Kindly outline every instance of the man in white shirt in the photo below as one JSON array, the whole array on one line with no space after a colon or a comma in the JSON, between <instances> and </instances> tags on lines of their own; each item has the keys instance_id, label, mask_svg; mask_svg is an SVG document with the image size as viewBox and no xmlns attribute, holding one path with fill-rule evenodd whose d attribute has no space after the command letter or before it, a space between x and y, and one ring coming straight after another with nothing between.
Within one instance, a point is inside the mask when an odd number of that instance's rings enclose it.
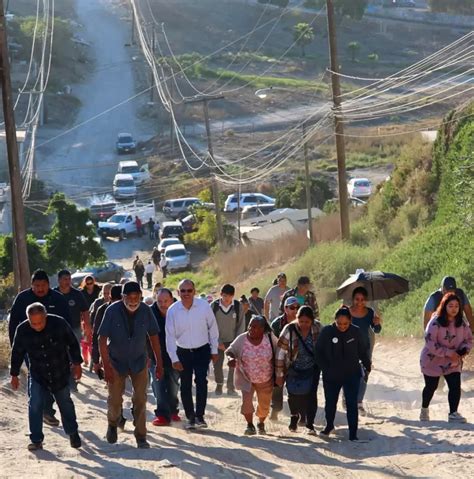
<instances>
[{"instance_id":1,"label":"man in white shirt","mask_svg":"<svg viewBox=\"0 0 474 479\"><path fill-rule=\"evenodd\" d=\"M152 289L153 277L153 273L155 268L151 260L149 260L145 267L145 271L147 282L147 289Z\"/></svg>"},{"instance_id":2,"label":"man in white shirt","mask_svg":"<svg viewBox=\"0 0 474 479\"><path fill-rule=\"evenodd\" d=\"M178 285L180 300L170 306L167 312L165 327L166 333L166 348L171 359L173 368L180 372L181 382L181 400L187 419L186 429L206 428L207 424L204 418L208 391L207 375L210 361L216 362L218 358L218 341L219 335L216 319L211 308L206 300L195 297L195 285L190 279L184 279ZM195 378L196 392L196 409L194 405L192 391L193 373Z\"/></svg>"}]
</instances>

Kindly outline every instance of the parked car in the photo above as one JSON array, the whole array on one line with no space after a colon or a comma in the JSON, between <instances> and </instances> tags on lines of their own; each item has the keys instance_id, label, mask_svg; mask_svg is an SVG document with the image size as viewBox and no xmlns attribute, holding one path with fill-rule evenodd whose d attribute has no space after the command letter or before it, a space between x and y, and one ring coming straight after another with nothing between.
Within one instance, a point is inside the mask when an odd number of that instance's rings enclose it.
<instances>
[{"instance_id":1,"label":"parked car","mask_svg":"<svg viewBox=\"0 0 474 479\"><path fill-rule=\"evenodd\" d=\"M118 167L117 173L128 174L132 175L134 181L137 186L144 184L150 180L150 175L147 163L140 167L136 160L128 160L126 161L120 161Z\"/></svg>"},{"instance_id":2,"label":"parked car","mask_svg":"<svg viewBox=\"0 0 474 479\"><path fill-rule=\"evenodd\" d=\"M134 153L136 150L136 143L133 137L130 133L119 133L117 138L116 145L116 149L118 154L125 153Z\"/></svg>"},{"instance_id":3,"label":"parked car","mask_svg":"<svg viewBox=\"0 0 474 479\"><path fill-rule=\"evenodd\" d=\"M357 198L368 198L372 193L372 185L370 181L366 178L352 178L348 183L348 192L349 196Z\"/></svg>"},{"instance_id":4,"label":"parked car","mask_svg":"<svg viewBox=\"0 0 474 479\"><path fill-rule=\"evenodd\" d=\"M167 222L163 222L160 235L160 239L162 240L166 238L179 238L180 241L183 242L185 233L183 227L179 221L171 221Z\"/></svg>"},{"instance_id":5,"label":"parked car","mask_svg":"<svg viewBox=\"0 0 474 479\"><path fill-rule=\"evenodd\" d=\"M98 265L88 265L76 272L71 277L73 286L78 287L87 275L93 275L96 281L101 283L106 282L114 282L119 283L125 272L124 267L112 262L106 262Z\"/></svg>"},{"instance_id":6,"label":"parked car","mask_svg":"<svg viewBox=\"0 0 474 479\"><path fill-rule=\"evenodd\" d=\"M179 238L169 237L171 238L166 238L161 240L157 247L160 253L163 254L168 246L182 244Z\"/></svg>"},{"instance_id":7,"label":"parked car","mask_svg":"<svg viewBox=\"0 0 474 479\"><path fill-rule=\"evenodd\" d=\"M262 204L275 204L276 200L266 195L259 193L242 193L240 196L240 208L242 209L246 206L252 206ZM225 202L224 209L225 212L233 212L237 211L238 207L238 194L232 194L227 197Z\"/></svg>"},{"instance_id":8,"label":"parked car","mask_svg":"<svg viewBox=\"0 0 474 479\"><path fill-rule=\"evenodd\" d=\"M189 269L191 265L190 253L186 249L184 245L169 245L165 250L164 255L167 261L167 267L168 271L176 271L180 270Z\"/></svg>"},{"instance_id":9,"label":"parked car","mask_svg":"<svg viewBox=\"0 0 474 479\"><path fill-rule=\"evenodd\" d=\"M137 195L137 188L134 181L133 176L129 174L116 174L114 178L113 185L113 194L116 199L135 199Z\"/></svg>"},{"instance_id":10,"label":"parked car","mask_svg":"<svg viewBox=\"0 0 474 479\"><path fill-rule=\"evenodd\" d=\"M275 204L262 204L258 205L246 206L242 209L241 219L253 218L266 215L270 213L276 209Z\"/></svg>"},{"instance_id":11,"label":"parked car","mask_svg":"<svg viewBox=\"0 0 474 479\"><path fill-rule=\"evenodd\" d=\"M186 233L190 233L194 231L195 231L197 222L196 216L194 214L190 214L180 220L181 223L185 232Z\"/></svg>"},{"instance_id":12,"label":"parked car","mask_svg":"<svg viewBox=\"0 0 474 479\"><path fill-rule=\"evenodd\" d=\"M209 203L203 202L197 198L193 197L188 198L170 199L166 201L163 206L163 213L167 216L173 219L180 219L188 216L191 211L193 207L204 207L210 209L214 209L215 207L214 203Z\"/></svg>"}]
</instances>

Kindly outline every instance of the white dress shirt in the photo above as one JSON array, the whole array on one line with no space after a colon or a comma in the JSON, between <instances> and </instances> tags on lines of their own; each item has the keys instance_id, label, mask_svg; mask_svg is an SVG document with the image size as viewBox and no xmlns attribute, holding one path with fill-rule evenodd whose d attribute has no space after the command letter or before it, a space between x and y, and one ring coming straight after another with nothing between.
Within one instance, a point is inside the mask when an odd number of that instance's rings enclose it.
<instances>
[{"instance_id":1,"label":"white dress shirt","mask_svg":"<svg viewBox=\"0 0 474 479\"><path fill-rule=\"evenodd\" d=\"M145 273L148 274L153 273L155 268L155 265L152 263L147 263L145 267Z\"/></svg>"},{"instance_id":2,"label":"white dress shirt","mask_svg":"<svg viewBox=\"0 0 474 479\"><path fill-rule=\"evenodd\" d=\"M211 354L218 354L218 340L219 334L216 319L211 308L206 300L194 297L192 306L189 310L183 306L182 302L178 301L171 305L167 312L165 325L166 335L166 345L167 351L173 363L179 361L177 354L177 346L186 349L194 349L209 344L211 348Z\"/></svg>"}]
</instances>

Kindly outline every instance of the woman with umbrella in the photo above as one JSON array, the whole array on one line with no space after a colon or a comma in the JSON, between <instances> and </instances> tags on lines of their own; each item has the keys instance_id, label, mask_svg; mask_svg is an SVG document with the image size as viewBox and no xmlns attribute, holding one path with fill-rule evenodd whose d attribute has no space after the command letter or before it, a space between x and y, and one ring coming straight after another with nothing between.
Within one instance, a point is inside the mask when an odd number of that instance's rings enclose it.
<instances>
[{"instance_id":1,"label":"woman with umbrella","mask_svg":"<svg viewBox=\"0 0 474 479\"><path fill-rule=\"evenodd\" d=\"M368 293L367 289L361 286L359 286L352 291L352 303L350 308L350 312L352 317L352 324L359 328L364 340L366 341L369 359L371 360L375 341L374 340L374 333L379 334L382 328L380 318L371 307L367 307ZM366 415L366 412L363 406L363 401L367 387L367 383L365 379L369 375L365 375L361 377L358 396L358 406L359 414Z\"/></svg>"}]
</instances>

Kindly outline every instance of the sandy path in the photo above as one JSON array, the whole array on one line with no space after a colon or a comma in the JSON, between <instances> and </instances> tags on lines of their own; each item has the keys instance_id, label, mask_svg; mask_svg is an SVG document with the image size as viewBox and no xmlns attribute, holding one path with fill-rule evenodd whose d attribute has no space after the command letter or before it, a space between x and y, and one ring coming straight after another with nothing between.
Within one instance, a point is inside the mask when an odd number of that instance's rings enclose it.
<instances>
[{"instance_id":1,"label":"sandy path","mask_svg":"<svg viewBox=\"0 0 474 479\"><path fill-rule=\"evenodd\" d=\"M97 478L214 477L272 477L282 479L292 477L359 477L370 478L393 477L472 477L474 453L474 425L448 425L447 416L446 392L435 396L431 409L432 421L429 426L421 425L417 419L420 405L420 375L418 367L419 341L383 341L376 346L373 372L367 395L367 404L371 416L361 419L360 438L368 440L366 444L353 444L346 441L347 431L342 413L338 413L338 434L331 442L288 432L286 415L277 423L268 423L268 436L248 438L242 435L244 425L239 412L240 399L210 396L207 418L211 429L198 433L186 433L181 426L151 429L149 439L153 447L147 451L136 450L130 422L116 445L108 445L104 439L106 427L105 408L105 390L103 385L86 373L75 399L84 447L78 451L71 449L61 429L45 427L45 450L34 455L27 451L27 414L25 393L12 393L4 377L0 387L0 403L2 414L0 422L0 478ZM464 373L463 394L460 411L474 423L474 373L469 371ZM323 411L318 410L318 425L322 425ZM128 398L125 404L126 415L130 415ZM150 401L148 418L152 418L152 406ZM215 387L210 380L210 391Z\"/></svg>"}]
</instances>

